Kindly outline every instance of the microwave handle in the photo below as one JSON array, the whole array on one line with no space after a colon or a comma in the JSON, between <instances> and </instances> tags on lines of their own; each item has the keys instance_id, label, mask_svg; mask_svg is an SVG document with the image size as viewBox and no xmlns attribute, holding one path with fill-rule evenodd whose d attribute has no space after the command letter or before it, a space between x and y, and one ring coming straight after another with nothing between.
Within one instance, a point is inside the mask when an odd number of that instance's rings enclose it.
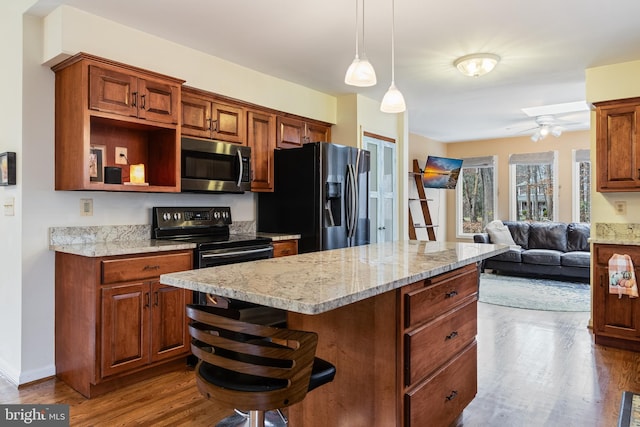
<instances>
[{"instance_id":1,"label":"microwave handle","mask_svg":"<svg viewBox=\"0 0 640 427\"><path fill-rule=\"evenodd\" d=\"M238 177L237 186L240 187L243 174L243 161L242 156L240 151L239 150L235 153L237 153L237 155L239 163L239 173Z\"/></svg>"}]
</instances>

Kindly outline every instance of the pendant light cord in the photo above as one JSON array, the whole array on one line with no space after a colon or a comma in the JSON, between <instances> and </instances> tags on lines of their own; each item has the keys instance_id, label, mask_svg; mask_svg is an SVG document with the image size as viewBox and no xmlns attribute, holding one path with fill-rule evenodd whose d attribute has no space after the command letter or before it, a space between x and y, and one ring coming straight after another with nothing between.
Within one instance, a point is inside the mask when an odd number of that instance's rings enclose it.
<instances>
[{"instance_id":1,"label":"pendant light cord","mask_svg":"<svg viewBox=\"0 0 640 427\"><path fill-rule=\"evenodd\" d=\"M356 44L355 49L355 58L359 58L358 52L359 53L358 47L359 43L359 39L358 34L359 36L358 29L358 4L359 0L356 0L356 6L355 11L356 17L355 24L356 22L355 28L356 26L355 37Z\"/></svg>"},{"instance_id":2,"label":"pendant light cord","mask_svg":"<svg viewBox=\"0 0 640 427\"><path fill-rule=\"evenodd\" d=\"M392 52L392 57L391 61L392 69L392 84L394 84L395 78L395 0L392 0L392 36L391 38L392 44L391 48Z\"/></svg>"}]
</instances>

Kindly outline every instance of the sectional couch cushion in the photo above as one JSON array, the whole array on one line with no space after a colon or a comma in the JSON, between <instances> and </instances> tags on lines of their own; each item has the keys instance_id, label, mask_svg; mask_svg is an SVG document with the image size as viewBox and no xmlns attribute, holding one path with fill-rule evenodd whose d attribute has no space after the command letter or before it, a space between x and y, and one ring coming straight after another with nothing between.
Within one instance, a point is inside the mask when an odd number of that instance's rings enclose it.
<instances>
[{"instance_id":1,"label":"sectional couch cushion","mask_svg":"<svg viewBox=\"0 0 640 427\"><path fill-rule=\"evenodd\" d=\"M561 265L561 257L563 253L559 251L555 250L543 249L529 249L521 254L523 263L532 264L553 266L557 266Z\"/></svg>"},{"instance_id":2,"label":"sectional couch cushion","mask_svg":"<svg viewBox=\"0 0 640 427\"><path fill-rule=\"evenodd\" d=\"M512 237L516 244L517 245L524 249L528 249L529 233L530 224L528 222L512 221L504 221L504 223L509 229Z\"/></svg>"},{"instance_id":3,"label":"sectional couch cushion","mask_svg":"<svg viewBox=\"0 0 640 427\"><path fill-rule=\"evenodd\" d=\"M563 266L578 267L590 268L590 253L582 251L574 251L572 252L567 252L562 256L561 263Z\"/></svg>"},{"instance_id":4,"label":"sectional couch cushion","mask_svg":"<svg viewBox=\"0 0 640 427\"><path fill-rule=\"evenodd\" d=\"M567 224L561 223L531 223L530 225L528 249L548 249L565 252L567 249Z\"/></svg>"},{"instance_id":5,"label":"sectional couch cushion","mask_svg":"<svg viewBox=\"0 0 640 427\"><path fill-rule=\"evenodd\" d=\"M567 252L578 251L584 251L588 252L590 249L589 243L590 229L590 225L582 223L570 223L567 227Z\"/></svg>"}]
</instances>

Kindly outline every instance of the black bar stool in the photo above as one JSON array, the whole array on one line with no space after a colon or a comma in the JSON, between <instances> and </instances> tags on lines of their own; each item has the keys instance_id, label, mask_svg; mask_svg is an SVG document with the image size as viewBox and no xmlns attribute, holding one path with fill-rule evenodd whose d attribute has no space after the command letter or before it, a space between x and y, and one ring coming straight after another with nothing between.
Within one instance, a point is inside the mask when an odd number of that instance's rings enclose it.
<instances>
[{"instance_id":1,"label":"black bar stool","mask_svg":"<svg viewBox=\"0 0 640 427\"><path fill-rule=\"evenodd\" d=\"M306 393L334 379L336 371L332 364L315 356L317 337L316 333L253 324L225 317L219 308L201 305L187 305L187 315L192 321L189 327L192 338L191 348L198 361L195 370L198 389L206 397L220 402L230 407L248 411L249 417L245 420L236 418L222 420L217 426L249 426L254 427L286 425L286 420L278 410L303 400ZM277 410L281 421L272 416L265 425L265 411Z\"/></svg>"}]
</instances>

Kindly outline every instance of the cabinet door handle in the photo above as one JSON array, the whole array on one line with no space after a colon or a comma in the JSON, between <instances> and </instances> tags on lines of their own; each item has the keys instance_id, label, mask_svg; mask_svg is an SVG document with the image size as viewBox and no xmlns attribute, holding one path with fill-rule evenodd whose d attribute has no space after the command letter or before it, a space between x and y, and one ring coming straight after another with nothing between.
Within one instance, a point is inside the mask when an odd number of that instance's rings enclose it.
<instances>
[{"instance_id":1,"label":"cabinet door handle","mask_svg":"<svg viewBox=\"0 0 640 427\"><path fill-rule=\"evenodd\" d=\"M137 98L138 92L132 92L132 107L137 107Z\"/></svg>"},{"instance_id":2,"label":"cabinet door handle","mask_svg":"<svg viewBox=\"0 0 640 427\"><path fill-rule=\"evenodd\" d=\"M154 293L154 305L156 308L159 304L159 292L157 291L155 292Z\"/></svg>"},{"instance_id":3,"label":"cabinet door handle","mask_svg":"<svg viewBox=\"0 0 640 427\"><path fill-rule=\"evenodd\" d=\"M458 394L457 390L453 390L447 397L446 395L446 401L450 401L454 399Z\"/></svg>"},{"instance_id":4,"label":"cabinet door handle","mask_svg":"<svg viewBox=\"0 0 640 427\"><path fill-rule=\"evenodd\" d=\"M141 95L141 104L142 102L141 109L143 109L143 111L146 107L146 95Z\"/></svg>"},{"instance_id":5,"label":"cabinet door handle","mask_svg":"<svg viewBox=\"0 0 640 427\"><path fill-rule=\"evenodd\" d=\"M149 308L150 304L150 297L149 292L146 292L145 295L145 301L144 308Z\"/></svg>"},{"instance_id":6,"label":"cabinet door handle","mask_svg":"<svg viewBox=\"0 0 640 427\"><path fill-rule=\"evenodd\" d=\"M218 122L218 120L212 120L211 118L210 125L210 130L214 131L212 132L217 132L218 130L217 126ZM214 125L215 123L215 127Z\"/></svg>"},{"instance_id":7,"label":"cabinet door handle","mask_svg":"<svg viewBox=\"0 0 640 427\"><path fill-rule=\"evenodd\" d=\"M457 337L458 336L458 332L457 331L453 331L448 335L446 336L445 340L450 340Z\"/></svg>"},{"instance_id":8,"label":"cabinet door handle","mask_svg":"<svg viewBox=\"0 0 640 427\"><path fill-rule=\"evenodd\" d=\"M450 298L454 297L458 295L458 292L455 290L448 292L445 294L445 298Z\"/></svg>"}]
</instances>

